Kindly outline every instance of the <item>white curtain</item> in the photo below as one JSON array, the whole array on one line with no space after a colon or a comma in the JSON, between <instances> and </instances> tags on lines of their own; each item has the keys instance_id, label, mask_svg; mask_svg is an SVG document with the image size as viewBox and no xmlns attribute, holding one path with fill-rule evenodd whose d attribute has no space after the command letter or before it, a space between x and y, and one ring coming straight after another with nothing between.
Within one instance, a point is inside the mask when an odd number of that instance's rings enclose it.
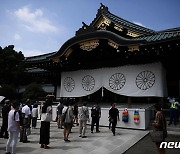
<instances>
[{"instance_id":1,"label":"white curtain","mask_svg":"<svg viewBox=\"0 0 180 154\"><path fill-rule=\"evenodd\" d=\"M60 97L77 97L89 95L95 92L103 87L112 92L118 94L128 96L155 96L162 97L167 96L166 79L166 75L163 67L161 63L151 63L153 64L135 65L130 65L118 67L108 68L95 69L89 70L81 70L69 72L62 72L61 77L61 84Z\"/></svg>"}]
</instances>

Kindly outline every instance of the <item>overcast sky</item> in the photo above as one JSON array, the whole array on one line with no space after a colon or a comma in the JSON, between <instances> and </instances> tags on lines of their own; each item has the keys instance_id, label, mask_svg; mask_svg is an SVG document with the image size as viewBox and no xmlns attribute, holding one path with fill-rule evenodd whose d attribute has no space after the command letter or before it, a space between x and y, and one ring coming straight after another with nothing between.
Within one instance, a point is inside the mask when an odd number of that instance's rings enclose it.
<instances>
[{"instance_id":1,"label":"overcast sky","mask_svg":"<svg viewBox=\"0 0 180 154\"><path fill-rule=\"evenodd\" d=\"M15 51L22 51L25 56L33 56L53 52L59 50L63 43L64 43L69 39L74 36L77 30L82 27L82 21L89 25L95 17L98 9L100 7L100 3L102 3L108 7L110 12L122 18L127 20L157 31L171 28L180 27L180 0L0 0L0 46L3 48L9 45L15 45Z\"/></svg>"}]
</instances>

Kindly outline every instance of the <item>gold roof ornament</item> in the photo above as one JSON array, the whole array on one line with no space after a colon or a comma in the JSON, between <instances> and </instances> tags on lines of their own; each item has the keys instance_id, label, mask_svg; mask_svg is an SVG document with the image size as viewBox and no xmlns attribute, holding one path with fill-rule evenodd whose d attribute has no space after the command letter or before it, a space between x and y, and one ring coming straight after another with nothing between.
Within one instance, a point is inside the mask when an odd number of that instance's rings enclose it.
<instances>
[{"instance_id":1,"label":"gold roof ornament","mask_svg":"<svg viewBox=\"0 0 180 154\"><path fill-rule=\"evenodd\" d=\"M97 28L102 30L106 30L106 27L109 26L110 26L111 22L111 20L110 20L104 16L102 16L96 25Z\"/></svg>"},{"instance_id":2,"label":"gold roof ornament","mask_svg":"<svg viewBox=\"0 0 180 154\"><path fill-rule=\"evenodd\" d=\"M128 46L128 51L132 51L131 52L135 51L139 51L139 45L130 45L132 46Z\"/></svg>"},{"instance_id":3,"label":"gold roof ornament","mask_svg":"<svg viewBox=\"0 0 180 154\"><path fill-rule=\"evenodd\" d=\"M99 46L99 40L92 40L84 42L83 42L79 44L81 49L86 51L90 51L94 49L98 46Z\"/></svg>"},{"instance_id":4,"label":"gold roof ornament","mask_svg":"<svg viewBox=\"0 0 180 154\"><path fill-rule=\"evenodd\" d=\"M118 49L119 44L118 44L111 40L108 40L108 44L112 47L116 49Z\"/></svg>"},{"instance_id":5,"label":"gold roof ornament","mask_svg":"<svg viewBox=\"0 0 180 154\"><path fill-rule=\"evenodd\" d=\"M56 57L58 58L52 58L52 61L57 63L60 62L60 58Z\"/></svg>"}]
</instances>

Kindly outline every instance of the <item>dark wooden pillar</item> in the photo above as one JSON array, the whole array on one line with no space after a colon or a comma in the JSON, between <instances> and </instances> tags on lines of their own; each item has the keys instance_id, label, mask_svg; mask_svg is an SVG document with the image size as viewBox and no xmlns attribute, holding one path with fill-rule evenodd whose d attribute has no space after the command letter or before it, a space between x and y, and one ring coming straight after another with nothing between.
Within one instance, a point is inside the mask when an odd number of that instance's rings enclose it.
<instances>
[{"instance_id":1,"label":"dark wooden pillar","mask_svg":"<svg viewBox=\"0 0 180 154\"><path fill-rule=\"evenodd\" d=\"M132 106L132 97L129 97L128 95L127 105L128 103L128 108L131 108Z\"/></svg>"}]
</instances>

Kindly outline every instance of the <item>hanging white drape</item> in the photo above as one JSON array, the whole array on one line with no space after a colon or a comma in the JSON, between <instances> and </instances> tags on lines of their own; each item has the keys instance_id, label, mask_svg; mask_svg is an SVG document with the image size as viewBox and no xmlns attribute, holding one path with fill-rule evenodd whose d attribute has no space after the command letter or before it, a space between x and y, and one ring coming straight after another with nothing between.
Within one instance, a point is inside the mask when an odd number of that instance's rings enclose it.
<instances>
[{"instance_id":1,"label":"hanging white drape","mask_svg":"<svg viewBox=\"0 0 180 154\"><path fill-rule=\"evenodd\" d=\"M77 97L89 95L95 92L103 87L112 92L118 94L128 96L155 96L162 97L167 96L166 80L166 76L165 72L161 63L151 63L153 64L135 65L130 65L118 67L108 68L95 69L87 70L81 70L69 72L62 72L61 77L61 84L60 97Z\"/></svg>"}]
</instances>

